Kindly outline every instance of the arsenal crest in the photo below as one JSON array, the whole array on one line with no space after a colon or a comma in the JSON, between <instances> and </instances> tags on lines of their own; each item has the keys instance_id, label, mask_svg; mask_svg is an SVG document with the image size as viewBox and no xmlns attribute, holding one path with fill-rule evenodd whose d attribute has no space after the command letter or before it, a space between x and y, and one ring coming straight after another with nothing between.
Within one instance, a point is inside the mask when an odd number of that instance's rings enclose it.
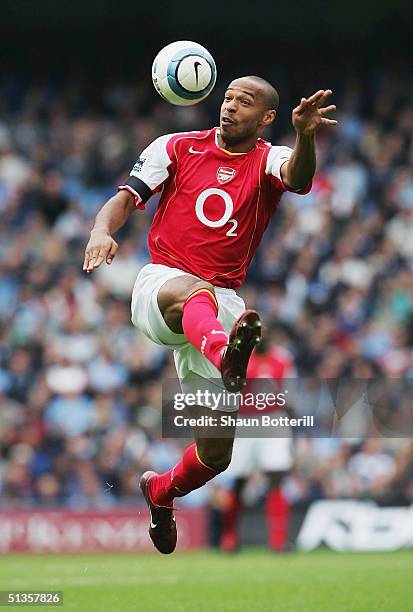
<instances>
[{"instance_id":1,"label":"arsenal crest","mask_svg":"<svg viewBox=\"0 0 413 612\"><path fill-rule=\"evenodd\" d=\"M217 179L220 184L224 184L228 182L233 179L236 173L236 170L232 168L226 167L219 167L217 173Z\"/></svg>"}]
</instances>

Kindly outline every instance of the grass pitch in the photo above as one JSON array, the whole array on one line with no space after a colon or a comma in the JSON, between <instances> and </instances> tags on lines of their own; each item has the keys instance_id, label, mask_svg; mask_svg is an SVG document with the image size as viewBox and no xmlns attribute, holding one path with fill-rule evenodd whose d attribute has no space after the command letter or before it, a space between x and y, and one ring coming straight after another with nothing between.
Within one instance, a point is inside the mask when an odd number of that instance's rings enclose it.
<instances>
[{"instance_id":1,"label":"grass pitch","mask_svg":"<svg viewBox=\"0 0 413 612\"><path fill-rule=\"evenodd\" d=\"M278 556L265 551L248 549L236 555L224 556L217 552L178 553L168 556L153 554L118 554L49 556L7 555L0 556L0 590L62 590L64 594L64 609L80 612L230 612L365 611L407 612L413 609L413 551L403 551L392 553L335 553L324 550L308 553L294 553ZM36 611L52 609L36 606Z\"/></svg>"}]
</instances>

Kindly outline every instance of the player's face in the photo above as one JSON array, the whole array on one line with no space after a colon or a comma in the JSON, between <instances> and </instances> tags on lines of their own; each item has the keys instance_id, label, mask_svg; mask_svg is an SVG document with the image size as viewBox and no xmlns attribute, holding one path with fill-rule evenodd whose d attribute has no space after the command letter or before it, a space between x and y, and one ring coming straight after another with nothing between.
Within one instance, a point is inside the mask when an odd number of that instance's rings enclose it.
<instances>
[{"instance_id":1,"label":"player's face","mask_svg":"<svg viewBox=\"0 0 413 612\"><path fill-rule=\"evenodd\" d=\"M230 84L224 96L220 114L220 132L222 137L226 143L233 145L240 143L253 137L257 137L261 134L265 127L274 121L275 115L275 111L266 109L265 104L265 95L260 86L247 79L237 79Z\"/></svg>"}]
</instances>

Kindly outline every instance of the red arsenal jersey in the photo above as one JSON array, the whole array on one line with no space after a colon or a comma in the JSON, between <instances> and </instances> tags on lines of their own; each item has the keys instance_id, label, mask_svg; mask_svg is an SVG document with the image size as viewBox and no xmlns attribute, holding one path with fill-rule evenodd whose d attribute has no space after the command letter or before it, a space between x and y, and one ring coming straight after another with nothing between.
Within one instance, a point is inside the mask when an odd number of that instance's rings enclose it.
<instances>
[{"instance_id":1,"label":"red arsenal jersey","mask_svg":"<svg viewBox=\"0 0 413 612\"><path fill-rule=\"evenodd\" d=\"M265 405L265 394L271 393L274 395L285 390L281 380L296 376L296 371L293 358L290 352L281 346L277 346L264 353L253 352L248 365L247 376L248 381L247 385L243 391L244 395L249 393L254 394L260 401L260 405L258 411L262 414L267 414L277 412L285 412L286 409L274 402L270 405ZM252 407L241 403L239 411L241 415L250 415L257 412L257 408Z\"/></svg>"},{"instance_id":2,"label":"red arsenal jersey","mask_svg":"<svg viewBox=\"0 0 413 612\"><path fill-rule=\"evenodd\" d=\"M217 286L235 288L243 283L249 265L272 215L278 207L282 193L287 190L281 179L280 171L282 164L290 158L292 150L285 146L274 146L259 138L254 149L246 153L233 154L218 147L217 140L218 128L206 131L172 134L158 138L144 150L131 172L130 179L118 189L127 189L134 195L136 207L142 209L151 195L161 190L161 197L149 232L149 246L152 262L181 269ZM308 193L310 187L299 193Z\"/></svg>"},{"instance_id":3,"label":"red arsenal jersey","mask_svg":"<svg viewBox=\"0 0 413 612\"><path fill-rule=\"evenodd\" d=\"M293 358L290 352L286 349L280 346L276 346L263 354L256 352L252 353L248 366L247 377L253 379L261 378L282 380L282 379L295 376L295 368Z\"/></svg>"}]
</instances>

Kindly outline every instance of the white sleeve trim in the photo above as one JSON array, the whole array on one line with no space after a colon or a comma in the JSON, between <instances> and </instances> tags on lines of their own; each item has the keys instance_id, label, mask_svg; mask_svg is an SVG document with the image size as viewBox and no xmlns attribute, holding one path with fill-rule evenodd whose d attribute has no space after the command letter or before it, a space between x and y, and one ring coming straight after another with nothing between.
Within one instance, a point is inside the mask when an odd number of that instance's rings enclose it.
<instances>
[{"instance_id":1,"label":"white sleeve trim","mask_svg":"<svg viewBox=\"0 0 413 612\"><path fill-rule=\"evenodd\" d=\"M293 152L292 148L285 146L272 146L268 155L267 160L265 174L271 174L282 182L281 173L280 171L282 164L289 160Z\"/></svg>"},{"instance_id":2,"label":"white sleeve trim","mask_svg":"<svg viewBox=\"0 0 413 612\"><path fill-rule=\"evenodd\" d=\"M129 175L140 179L153 191L163 183L168 177L168 169L172 162L167 152L167 144L172 135L168 134L160 137L154 141L144 150Z\"/></svg>"},{"instance_id":3,"label":"white sleeve trim","mask_svg":"<svg viewBox=\"0 0 413 612\"><path fill-rule=\"evenodd\" d=\"M144 208L144 205L142 204L142 200L141 196L130 186L128 185L120 185L117 187L117 191L125 190L129 192L134 198L134 203L136 208Z\"/></svg>"}]
</instances>

